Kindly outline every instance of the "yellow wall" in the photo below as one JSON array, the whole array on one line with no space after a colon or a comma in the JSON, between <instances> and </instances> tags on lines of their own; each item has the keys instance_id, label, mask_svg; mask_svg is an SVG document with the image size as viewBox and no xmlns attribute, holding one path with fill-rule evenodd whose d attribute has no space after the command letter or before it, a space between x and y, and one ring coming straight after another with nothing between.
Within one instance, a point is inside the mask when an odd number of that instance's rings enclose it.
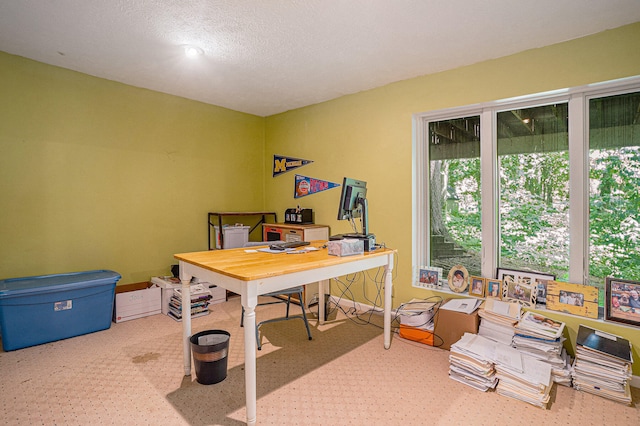
<instances>
[{"instance_id":1,"label":"yellow wall","mask_svg":"<svg viewBox=\"0 0 640 426\"><path fill-rule=\"evenodd\" d=\"M112 269L122 274L121 284L149 280L151 276L170 273L174 253L207 249L207 211L263 209L264 152L264 118L100 79L0 52L0 257L0 278L15 277L96 269Z\"/></svg>"},{"instance_id":2,"label":"yellow wall","mask_svg":"<svg viewBox=\"0 0 640 426\"><path fill-rule=\"evenodd\" d=\"M265 119L84 75L0 52L0 278L95 269L112 269L124 275L121 284L146 280L153 275L169 273L173 253L206 249L206 215L207 211L275 209L281 216L286 208L298 205L315 209L316 223L331 225L332 234L351 231L347 223L336 221L339 188L295 200L292 194L295 173L340 183L344 175L368 181L371 229L380 241L399 250L394 276L394 307L414 297L426 297L432 293L411 287L411 258L412 114L596 82L640 74L640 22L592 36L428 76L412 79L274 116ZM273 154L310 159L315 163L271 179ZM604 330L628 337L637 349L640 345L640 329L589 321ZM577 325L586 320L563 316L574 340ZM640 362L633 371L640 375Z\"/></svg>"},{"instance_id":3,"label":"yellow wall","mask_svg":"<svg viewBox=\"0 0 640 426\"><path fill-rule=\"evenodd\" d=\"M393 302L395 307L415 297L425 297L433 294L426 290L413 288L411 284L412 274L412 114L460 106L631 76L640 74L640 23L631 25L579 39L453 70L404 81L319 104L269 117L266 121L265 165L270 168L273 154L304 158L315 161L310 165L266 181L267 208L280 211L297 204L314 209L317 223L330 225L332 234L349 232L348 223L336 221L340 189L335 189L293 200L293 181L295 173L341 183L343 175L367 181L370 210L370 227L380 241L398 250L398 262L395 273ZM640 329L598 323L605 330L631 337L635 347L640 348ZM582 319L562 316L571 328L571 337L575 340L575 330ZM640 354L634 349L635 358L640 360ZM372 290L367 290L369 299L374 295ZM640 374L639 362L634 373Z\"/></svg>"}]
</instances>

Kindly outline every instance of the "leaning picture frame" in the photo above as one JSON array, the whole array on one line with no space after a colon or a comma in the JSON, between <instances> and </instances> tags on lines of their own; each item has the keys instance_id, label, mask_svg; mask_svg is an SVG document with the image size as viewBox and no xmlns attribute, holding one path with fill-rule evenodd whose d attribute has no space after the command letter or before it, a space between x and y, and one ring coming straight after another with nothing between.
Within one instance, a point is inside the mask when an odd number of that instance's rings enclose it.
<instances>
[{"instance_id":1,"label":"leaning picture frame","mask_svg":"<svg viewBox=\"0 0 640 426\"><path fill-rule=\"evenodd\" d=\"M479 297L484 297L485 287L485 278L476 276L471 276L470 279L469 291L469 295Z\"/></svg>"},{"instance_id":2,"label":"leaning picture frame","mask_svg":"<svg viewBox=\"0 0 640 426\"><path fill-rule=\"evenodd\" d=\"M486 279L486 288L485 292L486 298L501 299L502 295L502 281L495 279Z\"/></svg>"},{"instance_id":3,"label":"leaning picture frame","mask_svg":"<svg viewBox=\"0 0 640 426\"><path fill-rule=\"evenodd\" d=\"M469 283L469 274L467 270L464 266L458 264L452 267L449 272L448 277L448 283L450 290L456 293L461 293L468 289L467 288Z\"/></svg>"},{"instance_id":4,"label":"leaning picture frame","mask_svg":"<svg viewBox=\"0 0 640 426\"><path fill-rule=\"evenodd\" d=\"M546 305L547 309L595 319L598 318L598 301L599 295L597 287L588 285L567 283L553 280L548 282L547 287Z\"/></svg>"},{"instance_id":5,"label":"leaning picture frame","mask_svg":"<svg viewBox=\"0 0 640 426\"><path fill-rule=\"evenodd\" d=\"M429 288L435 288L441 286L442 274L442 268L436 267L423 267L419 268L417 280L414 280L414 287Z\"/></svg>"},{"instance_id":6,"label":"leaning picture frame","mask_svg":"<svg viewBox=\"0 0 640 426\"><path fill-rule=\"evenodd\" d=\"M640 282L607 277L605 283L605 320L623 323L635 326L640 328Z\"/></svg>"},{"instance_id":7,"label":"leaning picture frame","mask_svg":"<svg viewBox=\"0 0 640 426\"><path fill-rule=\"evenodd\" d=\"M503 268L498 268L496 278L503 281L502 299L506 301L517 301L522 305L528 307L535 307L538 293L538 285L555 279L555 275L538 272L518 270Z\"/></svg>"}]
</instances>

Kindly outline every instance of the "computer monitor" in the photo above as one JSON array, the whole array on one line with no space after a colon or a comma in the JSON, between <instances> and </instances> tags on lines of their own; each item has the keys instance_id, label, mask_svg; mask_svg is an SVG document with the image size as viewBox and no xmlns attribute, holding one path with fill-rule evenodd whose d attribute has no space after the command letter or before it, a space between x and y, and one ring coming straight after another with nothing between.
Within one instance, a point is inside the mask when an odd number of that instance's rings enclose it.
<instances>
[{"instance_id":1,"label":"computer monitor","mask_svg":"<svg viewBox=\"0 0 640 426\"><path fill-rule=\"evenodd\" d=\"M338 213L338 220L352 220L361 216L362 224L362 235L368 235L368 205L366 197L367 190L365 181L344 177Z\"/></svg>"}]
</instances>

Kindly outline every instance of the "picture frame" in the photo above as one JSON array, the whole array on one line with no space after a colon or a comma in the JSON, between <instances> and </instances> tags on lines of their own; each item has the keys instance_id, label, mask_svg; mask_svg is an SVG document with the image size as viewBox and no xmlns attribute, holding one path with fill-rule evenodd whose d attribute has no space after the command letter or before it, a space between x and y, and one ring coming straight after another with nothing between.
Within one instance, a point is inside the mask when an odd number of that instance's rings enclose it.
<instances>
[{"instance_id":1,"label":"picture frame","mask_svg":"<svg viewBox=\"0 0 640 426\"><path fill-rule=\"evenodd\" d=\"M414 287L429 288L435 288L441 286L442 274L442 268L436 267L420 267L418 271L418 276L416 282L414 283Z\"/></svg>"},{"instance_id":2,"label":"picture frame","mask_svg":"<svg viewBox=\"0 0 640 426\"><path fill-rule=\"evenodd\" d=\"M461 293L467 290L469 282L469 274L467 270L464 266L460 265L454 265L450 270L448 276L448 283L450 290L456 293Z\"/></svg>"},{"instance_id":3,"label":"picture frame","mask_svg":"<svg viewBox=\"0 0 640 426\"><path fill-rule=\"evenodd\" d=\"M470 279L469 291L469 295L483 298L485 294L485 278L476 276L471 276Z\"/></svg>"},{"instance_id":4,"label":"picture frame","mask_svg":"<svg viewBox=\"0 0 640 426\"><path fill-rule=\"evenodd\" d=\"M580 316L597 319L598 317L598 288L590 285L576 284L552 280L548 282L547 287L546 307L550 310L558 311ZM637 318L640 322L640 311Z\"/></svg>"},{"instance_id":5,"label":"picture frame","mask_svg":"<svg viewBox=\"0 0 640 426\"><path fill-rule=\"evenodd\" d=\"M605 320L608 321L618 322L640 327L640 282L607 277L605 283Z\"/></svg>"},{"instance_id":6,"label":"picture frame","mask_svg":"<svg viewBox=\"0 0 640 426\"><path fill-rule=\"evenodd\" d=\"M502 280L494 279L486 279L486 283L485 296L487 298L497 299L501 299L502 295L502 284L503 286Z\"/></svg>"},{"instance_id":7,"label":"picture frame","mask_svg":"<svg viewBox=\"0 0 640 426\"><path fill-rule=\"evenodd\" d=\"M503 281L502 295L502 299L506 301L517 301L522 305L528 307L535 307L538 293L538 285L547 283L555 279L555 275L538 272L518 270L503 268L498 268L496 278Z\"/></svg>"}]
</instances>

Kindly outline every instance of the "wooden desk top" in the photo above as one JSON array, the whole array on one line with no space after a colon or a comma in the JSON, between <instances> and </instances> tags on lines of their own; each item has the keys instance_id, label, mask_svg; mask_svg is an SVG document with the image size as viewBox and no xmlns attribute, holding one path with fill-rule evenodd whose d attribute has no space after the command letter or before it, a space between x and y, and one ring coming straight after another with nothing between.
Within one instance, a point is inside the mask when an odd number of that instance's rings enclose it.
<instances>
[{"instance_id":1,"label":"wooden desk top","mask_svg":"<svg viewBox=\"0 0 640 426\"><path fill-rule=\"evenodd\" d=\"M309 251L303 254L270 253L262 252L246 252L246 250L254 250L263 246L254 247L207 251L178 254L174 255L176 259L219 273L244 281L247 281L309 270L323 267L352 262L363 257L374 257L386 255L396 251L391 249L382 248L359 255L347 256L343 257L328 255L326 248L321 248L327 241L314 241L310 245L321 249L314 251Z\"/></svg>"}]
</instances>

